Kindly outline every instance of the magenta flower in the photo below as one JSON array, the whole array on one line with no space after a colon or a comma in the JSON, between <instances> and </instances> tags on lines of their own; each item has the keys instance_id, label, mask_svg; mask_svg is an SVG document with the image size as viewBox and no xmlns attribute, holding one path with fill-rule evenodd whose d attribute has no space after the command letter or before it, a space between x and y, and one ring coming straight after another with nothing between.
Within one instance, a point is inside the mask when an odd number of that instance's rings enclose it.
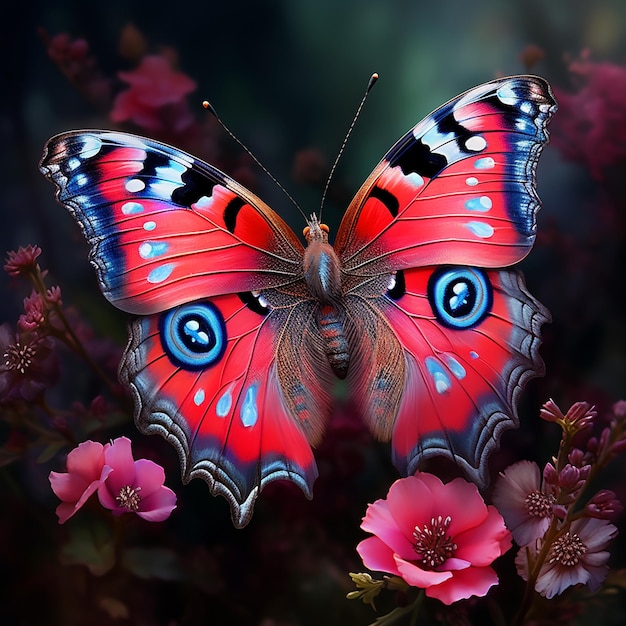
<instances>
[{"instance_id":1,"label":"magenta flower","mask_svg":"<svg viewBox=\"0 0 626 626\"><path fill-rule=\"evenodd\" d=\"M402 577L409 585L425 589L426 595L437 598L447 605L472 595L483 596L499 579L490 564L511 547L511 534L505 527L503 518L494 507L485 505L475 485L459 478L445 485L435 476L424 472L394 482L385 500L378 500L369 506L361 527L374 535L361 542L356 548L366 567L372 570L387 572Z\"/></svg>"},{"instance_id":2,"label":"magenta flower","mask_svg":"<svg viewBox=\"0 0 626 626\"><path fill-rule=\"evenodd\" d=\"M49 479L53 491L62 502L56 510L60 525L64 523L71 517L84 505L87 500L106 480L111 471L110 467L105 466L104 447L101 443L90 441L85 441L67 455L67 473L50 472Z\"/></svg>"},{"instance_id":3,"label":"magenta flower","mask_svg":"<svg viewBox=\"0 0 626 626\"><path fill-rule=\"evenodd\" d=\"M541 472L537 464L527 460L523 460L508 467L500 476L494 487L492 501L504 518L507 528L511 531L516 542L520 545L527 545L542 537L547 530L554 515L553 507L555 503L555 496L541 485Z\"/></svg>"},{"instance_id":4,"label":"magenta flower","mask_svg":"<svg viewBox=\"0 0 626 626\"><path fill-rule=\"evenodd\" d=\"M115 516L130 512L135 513L145 520L155 522L167 519L176 505L176 496L172 490L164 486L165 473L162 467L152 461L145 459L133 460L130 441L127 437L119 437L104 449L105 464L111 468L106 481L101 483L98 488L98 496L101 504L112 511Z\"/></svg>"},{"instance_id":5,"label":"magenta flower","mask_svg":"<svg viewBox=\"0 0 626 626\"><path fill-rule=\"evenodd\" d=\"M608 560L611 554L604 549L617 534L617 528L603 519L591 518L583 518L574 521L567 530L558 536L551 545L548 555L541 568L535 584L535 591L549 599L560 594L568 587L579 584L585 584L593 591L598 591L608 572ZM523 579L528 580L528 557L534 560L540 548L540 544L538 547L528 546L521 548L515 560L518 572Z\"/></svg>"}]
</instances>

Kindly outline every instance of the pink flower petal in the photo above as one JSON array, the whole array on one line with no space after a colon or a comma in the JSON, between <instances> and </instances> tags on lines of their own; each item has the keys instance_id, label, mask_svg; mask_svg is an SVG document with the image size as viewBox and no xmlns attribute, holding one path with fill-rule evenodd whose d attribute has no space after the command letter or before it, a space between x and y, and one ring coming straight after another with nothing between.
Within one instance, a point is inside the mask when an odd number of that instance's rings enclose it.
<instances>
[{"instance_id":1,"label":"pink flower petal","mask_svg":"<svg viewBox=\"0 0 626 626\"><path fill-rule=\"evenodd\" d=\"M413 554L413 545L407 536L407 532L402 531L391 514L388 504L386 500L378 500L369 506L360 528L378 536L392 551L402 555L403 557L408 558Z\"/></svg>"},{"instance_id":2,"label":"pink flower petal","mask_svg":"<svg viewBox=\"0 0 626 626\"><path fill-rule=\"evenodd\" d=\"M144 500L163 487L165 479L165 473L163 468L153 461L146 459L140 459L134 462L135 480L134 486L141 487L140 496Z\"/></svg>"},{"instance_id":3,"label":"pink flower petal","mask_svg":"<svg viewBox=\"0 0 626 626\"><path fill-rule=\"evenodd\" d=\"M410 552L407 552L406 547L410 546L411 550L413 545L413 532L416 526L421 527L430 522L433 515L439 513L432 506L433 499L432 490L419 476L411 476L395 481L390 487L387 498L387 504L391 515L406 538L407 545L403 551L394 550L405 558L410 558ZM415 505L419 502L420 506Z\"/></svg>"},{"instance_id":4,"label":"pink flower petal","mask_svg":"<svg viewBox=\"0 0 626 626\"><path fill-rule=\"evenodd\" d=\"M371 570L385 572L393 574L400 575L394 558L394 554L387 544L382 541L376 536L372 536L362 541L358 544L356 549L366 567Z\"/></svg>"},{"instance_id":5,"label":"pink flower petal","mask_svg":"<svg viewBox=\"0 0 626 626\"><path fill-rule=\"evenodd\" d=\"M474 596L483 597L492 586L498 584L498 579L494 570L490 567L474 567L459 571L455 571L453 577L436 586L432 586L426 589L426 595L438 599L445 604L449 605L456 601Z\"/></svg>"},{"instance_id":6,"label":"pink flower petal","mask_svg":"<svg viewBox=\"0 0 626 626\"><path fill-rule=\"evenodd\" d=\"M487 566L502 554L503 548L509 549L511 545L511 534L506 528L502 517L494 506L489 506L486 520L479 525L463 532L454 537L457 547L455 556L469 561L476 566Z\"/></svg>"},{"instance_id":7,"label":"pink flower petal","mask_svg":"<svg viewBox=\"0 0 626 626\"><path fill-rule=\"evenodd\" d=\"M107 481L107 487L113 494L117 495L124 486L135 486L135 468L131 445L131 441L125 437L121 437L114 440L105 450L105 463L113 469Z\"/></svg>"},{"instance_id":8,"label":"pink flower petal","mask_svg":"<svg viewBox=\"0 0 626 626\"><path fill-rule=\"evenodd\" d=\"M98 480L104 463L103 453L104 449L103 445L98 442L86 441L81 443L68 454L66 466L69 474L78 474L85 477L90 482L93 480Z\"/></svg>"},{"instance_id":9,"label":"pink flower petal","mask_svg":"<svg viewBox=\"0 0 626 626\"><path fill-rule=\"evenodd\" d=\"M428 588L434 585L438 585L449 579L454 575L450 571L441 572L430 570L425 570L414 564L404 560L394 555L398 571L403 579L410 585L422 588Z\"/></svg>"},{"instance_id":10,"label":"pink flower petal","mask_svg":"<svg viewBox=\"0 0 626 626\"><path fill-rule=\"evenodd\" d=\"M163 521L169 517L176 505L176 494L166 486L162 486L146 498L142 498L139 511L136 512L138 516L150 522L158 522Z\"/></svg>"},{"instance_id":11,"label":"pink flower petal","mask_svg":"<svg viewBox=\"0 0 626 626\"><path fill-rule=\"evenodd\" d=\"M444 517L449 515L451 519L449 534L454 537L467 529L472 528L482 523L487 518L487 508L475 485L461 478L457 478L446 484L441 488L433 492L435 510Z\"/></svg>"}]
</instances>

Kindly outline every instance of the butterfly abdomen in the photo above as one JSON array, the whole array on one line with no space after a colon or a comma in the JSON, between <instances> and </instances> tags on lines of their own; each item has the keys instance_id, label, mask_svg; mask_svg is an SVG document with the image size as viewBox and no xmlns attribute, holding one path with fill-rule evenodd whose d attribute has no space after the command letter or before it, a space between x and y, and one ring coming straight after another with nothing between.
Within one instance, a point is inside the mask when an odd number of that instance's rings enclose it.
<instances>
[{"instance_id":1,"label":"butterfly abdomen","mask_svg":"<svg viewBox=\"0 0 626 626\"><path fill-rule=\"evenodd\" d=\"M317 315L317 321L323 342L324 352L331 367L336 376L341 379L345 379L348 370L349 362L349 346L344 332L345 326L338 313L337 309L331 305L320 305Z\"/></svg>"}]
</instances>

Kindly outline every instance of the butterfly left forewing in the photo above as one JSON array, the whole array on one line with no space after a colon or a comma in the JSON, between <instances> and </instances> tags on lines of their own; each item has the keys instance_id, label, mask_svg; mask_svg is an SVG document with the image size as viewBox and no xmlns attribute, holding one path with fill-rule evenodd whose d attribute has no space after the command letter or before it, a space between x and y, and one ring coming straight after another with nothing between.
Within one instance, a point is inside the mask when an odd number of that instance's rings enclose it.
<instances>
[{"instance_id":1,"label":"butterfly left forewing","mask_svg":"<svg viewBox=\"0 0 626 626\"><path fill-rule=\"evenodd\" d=\"M145 138L120 132L88 130L65 133L52 138L46 145L40 169L57 187L57 196L79 223L92 248L90 257L105 297L120 309L137 314L148 314L164 310L188 301L222 294L252 291L289 284L300 271L302 244L279 216L253 194L219 170L176 148Z\"/></svg>"}]
</instances>

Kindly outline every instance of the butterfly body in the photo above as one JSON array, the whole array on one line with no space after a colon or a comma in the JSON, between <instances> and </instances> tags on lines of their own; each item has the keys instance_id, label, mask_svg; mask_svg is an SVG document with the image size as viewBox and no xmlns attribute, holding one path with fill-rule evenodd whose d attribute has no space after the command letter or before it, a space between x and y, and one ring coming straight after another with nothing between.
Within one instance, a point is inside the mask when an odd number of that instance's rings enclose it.
<instances>
[{"instance_id":1,"label":"butterfly body","mask_svg":"<svg viewBox=\"0 0 626 626\"><path fill-rule=\"evenodd\" d=\"M198 476L229 500L235 525L248 523L260 488L274 479L291 479L310 497L317 472L311 448L320 441L334 405L333 388L337 379L345 379L349 400L378 439L391 440L393 461L403 475L415 471L421 461L437 454L452 458L479 484L487 481L487 458L505 429L517 425L516 402L527 381L544 370L539 354L540 328L550 315L526 290L520 273L508 267L520 261L532 248L536 231L535 167L547 138L546 125L556 107L547 83L537 77L508 77L479 86L443 105L408 132L389 151L355 195L331 245L327 228L312 215L305 230L305 243L259 198L217 169L173 147L144 138L112 131L76 131L49 140L40 168L57 186L59 199L77 219L92 247L91 257L104 295L116 306L134 315L119 375L135 395L136 421L141 431L164 435L178 450L185 480Z\"/></svg>"}]
</instances>

